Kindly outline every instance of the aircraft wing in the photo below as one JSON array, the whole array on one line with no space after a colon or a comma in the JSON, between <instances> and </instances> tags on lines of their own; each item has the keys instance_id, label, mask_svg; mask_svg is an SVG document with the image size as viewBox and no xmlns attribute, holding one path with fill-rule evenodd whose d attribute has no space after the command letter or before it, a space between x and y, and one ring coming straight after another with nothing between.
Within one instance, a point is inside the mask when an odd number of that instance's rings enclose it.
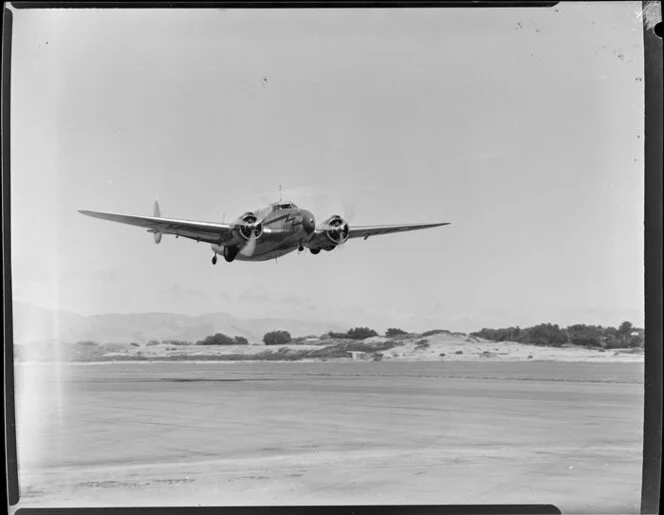
<instances>
[{"instance_id":1,"label":"aircraft wing","mask_svg":"<svg viewBox=\"0 0 664 515\"><path fill-rule=\"evenodd\" d=\"M426 223L422 224L396 225L359 226L350 226L349 238L355 238L362 237L366 239L371 236L393 233L402 232L425 229L448 225L450 223Z\"/></svg>"},{"instance_id":2,"label":"aircraft wing","mask_svg":"<svg viewBox=\"0 0 664 515\"><path fill-rule=\"evenodd\" d=\"M230 225L226 224L163 218L159 216L146 216L104 212L80 210L81 214L101 219L145 228L154 233L171 234L189 239L211 243L220 244L232 238L232 229Z\"/></svg>"}]
</instances>

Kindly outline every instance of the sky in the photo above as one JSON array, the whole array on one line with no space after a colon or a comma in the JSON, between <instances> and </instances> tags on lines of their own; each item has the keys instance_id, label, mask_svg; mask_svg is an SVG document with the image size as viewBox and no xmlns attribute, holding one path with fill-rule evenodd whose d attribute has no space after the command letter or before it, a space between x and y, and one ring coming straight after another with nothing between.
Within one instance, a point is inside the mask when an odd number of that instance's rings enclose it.
<instances>
[{"instance_id":1,"label":"sky","mask_svg":"<svg viewBox=\"0 0 664 515\"><path fill-rule=\"evenodd\" d=\"M439 328L461 331L540 323L617 325L624 319L643 326L643 52L640 2L564 3L551 9L85 10L14 10L11 117L12 270L14 300L79 314L169 312L197 315L221 311L243 317L288 317L416 331ZM150 214L156 198L165 217L226 222L278 198L281 184L284 198L312 211L320 221L340 210L352 214L351 225L451 221L449 227L352 241L332 252L290 254L276 261L210 264L210 245L165 236L159 246L143 229L83 217L78 209Z\"/></svg>"}]
</instances>

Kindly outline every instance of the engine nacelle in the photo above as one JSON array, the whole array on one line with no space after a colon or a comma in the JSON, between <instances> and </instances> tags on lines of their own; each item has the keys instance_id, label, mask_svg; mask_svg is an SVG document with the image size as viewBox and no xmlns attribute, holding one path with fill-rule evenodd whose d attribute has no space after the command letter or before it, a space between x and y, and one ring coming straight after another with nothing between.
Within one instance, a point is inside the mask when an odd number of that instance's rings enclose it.
<instances>
[{"instance_id":1,"label":"engine nacelle","mask_svg":"<svg viewBox=\"0 0 664 515\"><path fill-rule=\"evenodd\" d=\"M339 215L334 215L324 222L325 229L324 233L326 237L335 247L344 243L347 241L350 233L350 228L348 223Z\"/></svg>"},{"instance_id":2,"label":"engine nacelle","mask_svg":"<svg viewBox=\"0 0 664 515\"><path fill-rule=\"evenodd\" d=\"M257 216L251 212L246 212L237 219L233 225L233 232L242 239L246 241L250 239L252 235L257 239L262 235L263 231L262 223L259 222Z\"/></svg>"},{"instance_id":3,"label":"engine nacelle","mask_svg":"<svg viewBox=\"0 0 664 515\"><path fill-rule=\"evenodd\" d=\"M348 240L350 232L349 224L339 215L333 215L321 224L322 231L317 233L306 245L313 250L317 250L321 249L329 251L344 243Z\"/></svg>"}]
</instances>

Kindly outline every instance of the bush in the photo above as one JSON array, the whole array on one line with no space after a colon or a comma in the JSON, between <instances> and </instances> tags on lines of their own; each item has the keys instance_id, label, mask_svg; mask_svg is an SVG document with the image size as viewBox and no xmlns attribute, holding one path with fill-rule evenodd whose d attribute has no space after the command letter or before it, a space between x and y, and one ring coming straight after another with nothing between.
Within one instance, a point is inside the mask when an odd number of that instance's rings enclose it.
<instances>
[{"instance_id":1,"label":"bush","mask_svg":"<svg viewBox=\"0 0 664 515\"><path fill-rule=\"evenodd\" d=\"M163 340L163 343L168 345L172 345L181 346L188 345L191 343L187 341L186 341L171 339L167 340Z\"/></svg>"},{"instance_id":2,"label":"bush","mask_svg":"<svg viewBox=\"0 0 664 515\"><path fill-rule=\"evenodd\" d=\"M392 340L373 344L369 344L360 342L346 342L324 347L319 349L308 351L305 356L307 358L338 358L347 357L348 353L353 351L369 353L375 353L378 351L384 351L403 344Z\"/></svg>"},{"instance_id":3,"label":"bush","mask_svg":"<svg viewBox=\"0 0 664 515\"><path fill-rule=\"evenodd\" d=\"M407 332L402 330L398 328L388 328L386 332L385 331L385 336L390 337L394 337L398 335L404 335L408 334Z\"/></svg>"},{"instance_id":4,"label":"bush","mask_svg":"<svg viewBox=\"0 0 664 515\"><path fill-rule=\"evenodd\" d=\"M267 345L281 345L289 343L291 340L291 335L286 331L273 331L265 334L263 338L263 342Z\"/></svg>"},{"instance_id":5,"label":"bush","mask_svg":"<svg viewBox=\"0 0 664 515\"><path fill-rule=\"evenodd\" d=\"M131 342L130 345L130 346L134 347L138 347L140 346L139 344L135 342Z\"/></svg>"},{"instance_id":6,"label":"bush","mask_svg":"<svg viewBox=\"0 0 664 515\"><path fill-rule=\"evenodd\" d=\"M329 331L325 336L331 339L344 339L348 337L346 333L342 333L331 331Z\"/></svg>"},{"instance_id":7,"label":"bush","mask_svg":"<svg viewBox=\"0 0 664 515\"><path fill-rule=\"evenodd\" d=\"M244 337L240 336L236 336L234 339L236 345L248 345L249 343L248 339Z\"/></svg>"},{"instance_id":8,"label":"bush","mask_svg":"<svg viewBox=\"0 0 664 515\"><path fill-rule=\"evenodd\" d=\"M352 339L357 340L363 340L370 337L378 336L378 333L374 330L367 327L355 327L357 328L350 329L345 337Z\"/></svg>"},{"instance_id":9,"label":"bush","mask_svg":"<svg viewBox=\"0 0 664 515\"><path fill-rule=\"evenodd\" d=\"M447 334L451 334L450 331L446 330L439 329L435 329L433 330L429 330L422 333L421 334L422 337L431 336L436 334L440 334L444 333Z\"/></svg>"},{"instance_id":10,"label":"bush","mask_svg":"<svg viewBox=\"0 0 664 515\"><path fill-rule=\"evenodd\" d=\"M579 324L571 325L563 329L556 324L541 324L523 329L516 327L497 329L483 328L480 332L471 333L472 336L479 337L494 341L512 341L516 342L559 347L568 343L581 346L596 348L604 347L615 348L620 348L633 346L638 347L643 345L642 330L635 328L630 322L624 321L619 328Z\"/></svg>"},{"instance_id":11,"label":"bush","mask_svg":"<svg viewBox=\"0 0 664 515\"><path fill-rule=\"evenodd\" d=\"M463 354L463 351L460 350L455 352L456 355L460 355Z\"/></svg>"},{"instance_id":12,"label":"bush","mask_svg":"<svg viewBox=\"0 0 664 515\"><path fill-rule=\"evenodd\" d=\"M215 335L209 336L204 339L204 340L196 342L196 345L235 345L235 340L228 336L221 333L216 333Z\"/></svg>"},{"instance_id":13,"label":"bush","mask_svg":"<svg viewBox=\"0 0 664 515\"><path fill-rule=\"evenodd\" d=\"M149 346L159 345L160 343L159 341L152 339L154 340L149 340L146 345Z\"/></svg>"}]
</instances>

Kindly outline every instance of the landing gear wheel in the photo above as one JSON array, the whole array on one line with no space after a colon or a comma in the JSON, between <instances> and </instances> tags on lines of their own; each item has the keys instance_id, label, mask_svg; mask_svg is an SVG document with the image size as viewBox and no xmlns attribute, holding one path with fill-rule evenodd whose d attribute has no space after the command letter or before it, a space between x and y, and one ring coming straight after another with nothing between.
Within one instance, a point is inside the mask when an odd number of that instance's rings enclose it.
<instances>
[{"instance_id":1,"label":"landing gear wheel","mask_svg":"<svg viewBox=\"0 0 664 515\"><path fill-rule=\"evenodd\" d=\"M298 252L300 252L304 251L304 248L301 244L298 248Z\"/></svg>"},{"instance_id":2,"label":"landing gear wheel","mask_svg":"<svg viewBox=\"0 0 664 515\"><path fill-rule=\"evenodd\" d=\"M320 249L310 249L311 254L315 255L319 253L320 253Z\"/></svg>"},{"instance_id":3,"label":"landing gear wheel","mask_svg":"<svg viewBox=\"0 0 664 515\"><path fill-rule=\"evenodd\" d=\"M240 250L233 247L224 247L224 252L223 250L225 260L228 262L232 262L235 258L239 251Z\"/></svg>"},{"instance_id":4,"label":"landing gear wheel","mask_svg":"<svg viewBox=\"0 0 664 515\"><path fill-rule=\"evenodd\" d=\"M217 254L213 255L212 260L212 264L215 265L216 265L217 261L217 256L215 255Z\"/></svg>"}]
</instances>

